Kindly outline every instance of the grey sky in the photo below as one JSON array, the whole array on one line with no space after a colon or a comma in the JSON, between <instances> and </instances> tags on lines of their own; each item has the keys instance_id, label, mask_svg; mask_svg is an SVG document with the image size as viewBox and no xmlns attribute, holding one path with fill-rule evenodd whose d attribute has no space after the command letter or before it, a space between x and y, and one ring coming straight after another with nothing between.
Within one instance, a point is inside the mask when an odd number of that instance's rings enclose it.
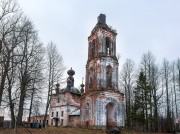
<instances>
[{"instance_id":1,"label":"grey sky","mask_svg":"<svg viewBox=\"0 0 180 134\"><path fill-rule=\"evenodd\" d=\"M126 58L132 58L137 64L143 54L149 50L154 54L159 62L165 57L170 60L173 60L180 56L180 0L108 0L44 0L18 0L25 13L34 23L34 24L39 31L40 38L44 44L46 44L51 41L57 44L58 49L63 56L65 64L68 70L71 66L76 71L75 80L75 86L78 87L81 82L82 77L85 77L85 67L87 59L87 51L88 41L87 39L92 29L95 25L97 21L97 16L101 13L106 14L106 23L118 31L117 40L117 53L121 54L120 63L121 66Z\"/></svg>"}]
</instances>

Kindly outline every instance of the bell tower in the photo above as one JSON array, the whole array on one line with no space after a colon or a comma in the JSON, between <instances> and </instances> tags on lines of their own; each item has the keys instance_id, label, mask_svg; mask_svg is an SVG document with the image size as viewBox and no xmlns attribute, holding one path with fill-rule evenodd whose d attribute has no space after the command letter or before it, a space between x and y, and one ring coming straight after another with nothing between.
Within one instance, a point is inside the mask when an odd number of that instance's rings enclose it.
<instances>
[{"instance_id":1,"label":"bell tower","mask_svg":"<svg viewBox=\"0 0 180 134\"><path fill-rule=\"evenodd\" d=\"M92 29L91 34L88 38L88 58L86 68L86 85L85 90L86 88L86 93L96 90L112 90L117 91L118 89L118 61L116 55L116 35L117 35L116 31L109 27L106 23L106 17L104 14L100 14L97 19L97 23L93 30Z\"/></svg>"},{"instance_id":2,"label":"bell tower","mask_svg":"<svg viewBox=\"0 0 180 134\"><path fill-rule=\"evenodd\" d=\"M119 127L124 126L124 95L118 91L118 68L119 64L116 55L116 36L117 34L115 30L114 30L106 24L106 17L104 14L100 14L98 17L97 23L91 32L90 36L88 38L88 58L86 66L86 71L85 94L83 89L82 91L80 108L81 106L81 126L84 127L97 129L108 128L115 126Z\"/></svg>"}]
</instances>

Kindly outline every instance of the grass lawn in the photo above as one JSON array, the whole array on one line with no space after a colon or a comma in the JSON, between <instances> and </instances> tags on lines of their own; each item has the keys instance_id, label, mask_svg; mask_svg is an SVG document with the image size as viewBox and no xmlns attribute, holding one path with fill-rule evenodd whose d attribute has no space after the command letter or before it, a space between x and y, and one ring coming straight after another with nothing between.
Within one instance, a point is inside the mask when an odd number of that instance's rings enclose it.
<instances>
[{"instance_id":1,"label":"grass lawn","mask_svg":"<svg viewBox=\"0 0 180 134\"><path fill-rule=\"evenodd\" d=\"M42 128L43 129L38 129L32 128L34 129L28 128L32 134L106 134L105 130L94 130L79 128L62 128L50 127L46 129ZM129 131L124 130L123 129L122 134L167 134L165 133L145 133L141 132ZM2 129L1 127L0 132L0 134L13 134L13 129ZM31 134L24 128L17 128L17 134Z\"/></svg>"}]
</instances>

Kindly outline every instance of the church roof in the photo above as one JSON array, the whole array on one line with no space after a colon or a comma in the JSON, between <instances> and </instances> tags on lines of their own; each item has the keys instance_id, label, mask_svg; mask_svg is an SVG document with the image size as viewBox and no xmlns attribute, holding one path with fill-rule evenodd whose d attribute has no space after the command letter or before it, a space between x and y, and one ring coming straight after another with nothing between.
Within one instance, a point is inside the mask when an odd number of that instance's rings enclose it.
<instances>
[{"instance_id":1,"label":"church roof","mask_svg":"<svg viewBox=\"0 0 180 134\"><path fill-rule=\"evenodd\" d=\"M62 89L61 88L60 93L63 93L68 92L80 95L80 92L77 88L73 87L66 87Z\"/></svg>"},{"instance_id":2,"label":"church roof","mask_svg":"<svg viewBox=\"0 0 180 134\"><path fill-rule=\"evenodd\" d=\"M68 114L70 115L80 115L80 109L74 111L70 113Z\"/></svg>"},{"instance_id":3,"label":"church roof","mask_svg":"<svg viewBox=\"0 0 180 134\"><path fill-rule=\"evenodd\" d=\"M97 28L101 28L106 30L109 31L110 31L116 35L117 35L116 29L115 31L110 25L109 27L106 23L106 16L104 14L100 14L98 17L98 22L97 23L91 32L92 33L94 33L95 32Z\"/></svg>"}]
</instances>

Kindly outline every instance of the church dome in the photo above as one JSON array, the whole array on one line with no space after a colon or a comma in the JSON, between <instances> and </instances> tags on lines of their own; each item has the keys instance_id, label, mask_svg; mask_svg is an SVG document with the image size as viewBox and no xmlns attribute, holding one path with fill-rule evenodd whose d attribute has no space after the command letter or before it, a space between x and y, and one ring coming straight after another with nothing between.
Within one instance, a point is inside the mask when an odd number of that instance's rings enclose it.
<instances>
[{"instance_id":1,"label":"church dome","mask_svg":"<svg viewBox=\"0 0 180 134\"><path fill-rule=\"evenodd\" d=\"M73 87L71 87L71 91L69 91L76 94L80 94L80 92L77 88Z\"/></svg>"},{"instance_id":2,"label":"church dome","mask_svg":"<svg viewBox=\"0 0 180 134\"><path fill-rule=\"evenodd\" d=\"M73 76L75 73L75 72L72 68L71 66L71 69L67 71L67 73L69 76L67 79L67 86L59 91L62 93L68 92L76 94L80 94L80 91L76 88L74 86L74 80Z\"/></svg>"},{"instance_id":3,"label":"church dome","mask_svg":"<svg viewBox=\"0 0 180 134\"><path fill-rule=\"evenodd\" d=\"M63 93L68 92L76 94L80 94L80 92L77 88L73 87L67 87L62 89L61 88L60 93Z\"/></svg>"},{"instance_id":4,"label":"church dome","mask_svg":"<svg viewBox=\"0 0 180 134\"><path fill-rule=\"evenodd\" d=\"M71 76L73 76L75 73L74 69L73 71L72 69L71 67L71 69L67 71L67 74Z\"/></svg>"}]
</instances>

